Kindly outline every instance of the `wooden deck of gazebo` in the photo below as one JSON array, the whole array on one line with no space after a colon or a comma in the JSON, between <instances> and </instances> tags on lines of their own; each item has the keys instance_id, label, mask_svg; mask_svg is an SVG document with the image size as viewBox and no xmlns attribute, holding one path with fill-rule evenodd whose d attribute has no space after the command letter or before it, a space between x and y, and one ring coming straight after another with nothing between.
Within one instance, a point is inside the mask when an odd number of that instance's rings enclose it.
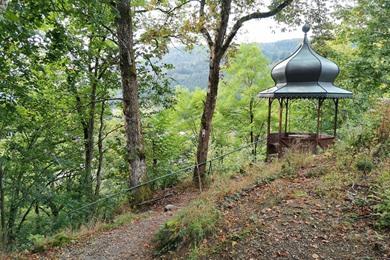
<instances>
[{"instance_id":1,"label":"wooden deck of gazebo","mask_svg":"<svg viewBox=\"0 0 390 260\"><path fill-rule=\"evenodd\" d=\"M317 135L313 133L270 133L267 139L267 154L276 154L280 151L284 151L285 149L293 147L297 149L302 149L302 150L315 152L317 147L318 146L324 149L328 147L334 143L335 137L330 135L322 134Z\"/></svg>"}]
</instances>

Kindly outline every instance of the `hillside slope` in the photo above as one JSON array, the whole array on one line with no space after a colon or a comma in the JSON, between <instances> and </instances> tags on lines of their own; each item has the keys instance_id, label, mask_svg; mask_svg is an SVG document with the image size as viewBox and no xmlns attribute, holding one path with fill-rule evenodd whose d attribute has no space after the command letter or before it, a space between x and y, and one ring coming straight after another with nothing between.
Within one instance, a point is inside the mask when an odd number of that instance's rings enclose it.
<instances>
[{"instance_id":1,"label":"hillside slope","mask_svg":"<svg viewBox=\"0 0 390 260\"><path fill-rule=\"evenodd\" d=\"M207 86L208 69L208 58L207 50L205 47L197 46L191 51L186 51L184 47L170 48L169 53L164 56L161 62L164 63L171 64L175 67L168 74L173 80L172 86L180 85L192 89L197 87L204 88ZM273 64L285 58L293 52L297 47L300 40L295 39L266 43L258 43L264 54L269 60L271 64Z\"/></svg>"},{"instance_id":2,"label":"hillside slope","mask_svg":"<svg viewBox=\"0 0 390 260\"><path fill-rule=\"evenodd\" d=\"M161 237L157 248L166 252L160 256L165 259L390 259L390 234L377 226L377 216L374 211L376 202L372 200L374 184L379 175L389 170L390 161L387 159L381 166L384 172L379 171L367 178L358 172L342 173L336 172L333 158L325 154L320 156L299 155L291 157L281 164L247 170L256 172L235 175L227 185L235 186L246 178L245 174L258 176L257 184L248 186L235 193L229 193L215 202L219 217L216 225L211 228L204 223L210 220L201 218L208 215L207 210L203 209L197 215L197 208L193 206L184 214L192 214L196 220L192 220L187 217L177 218L168 222L160 232L165 238ZM262 179L263 173L276 168L274 174ZM187 233L188 237L182 235L177 236L174 230ZM193 226L195 231L189 232L187 226ZM202 238L196 236L203 233L207 235Z\"/></svg>"}]
</instances>

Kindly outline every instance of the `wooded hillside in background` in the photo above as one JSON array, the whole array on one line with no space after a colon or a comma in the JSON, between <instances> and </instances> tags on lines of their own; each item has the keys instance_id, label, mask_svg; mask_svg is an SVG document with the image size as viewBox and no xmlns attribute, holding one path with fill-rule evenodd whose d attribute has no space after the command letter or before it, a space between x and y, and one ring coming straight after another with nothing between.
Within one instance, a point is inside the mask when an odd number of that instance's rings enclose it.
<instances>
[{"instance_id":1,"label":"wooded hillside in background","mask_svg":"<svg viewBox=\"0 0 390 260\"><path fill-rule=\"evenodd\" d=\"M171 86L179 85L193 90L197 87L202 88L206 88L207 84L208 68L207 66L208 58L207 48L201 46L197 46L189 51L184 47L170 47L168 53L164 55L160 62L164 64L170 64L174 67L166 73L167 75L172 78ZM297 49L300 43L300 39L292 39L290 40L285 40L267 43L258 43L259 47L269 61L269 66L271 66L287 57L296 49Z\"/></svg>"}]
</instances>

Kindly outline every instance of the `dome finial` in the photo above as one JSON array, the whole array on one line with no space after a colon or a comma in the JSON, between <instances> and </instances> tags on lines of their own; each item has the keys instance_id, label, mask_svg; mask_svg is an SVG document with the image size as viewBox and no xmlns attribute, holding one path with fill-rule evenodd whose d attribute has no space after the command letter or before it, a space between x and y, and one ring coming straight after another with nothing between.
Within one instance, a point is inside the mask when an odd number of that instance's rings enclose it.
<instances>
[{"instance_id":1,"label":"dome finial","mask_svg":"<svg viewBox=\"0 0 390 260\"><path fill-rule=\"evenodd\" d=\"M307 23L305 23L302 28L302 31L306 34L310 29L310 25Z\"/></svg>"}]
</instances>

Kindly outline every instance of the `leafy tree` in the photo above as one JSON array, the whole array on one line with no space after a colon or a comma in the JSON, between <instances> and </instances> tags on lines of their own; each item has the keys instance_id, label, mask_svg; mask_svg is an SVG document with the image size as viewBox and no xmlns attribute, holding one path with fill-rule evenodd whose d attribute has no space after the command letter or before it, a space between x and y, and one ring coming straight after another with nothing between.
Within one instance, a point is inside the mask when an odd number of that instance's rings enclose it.
<instances>
[{"instance_id":1,"label":"leafy tree","mask_svg":"<svg viewBox=\"0 0 390 260\"><path fill-rule=\"evenodd\" d=\"M177 102L173 107L162 111L152 117L145 119L145 128L146 150L148 158L150 158L148 166L152 176L156 176L176 171L190 165L193 165L194 161L193 155L196 142L197 124L201 111L202 100L204 97L205 92L199 89L191 92L186 89L178 88L176 92ZM177 175L160 181L163 186L175 184L180 179L180 175ZM158 187L158 183L156 183L155 187Z\"/></svg>"},{"instance_id":2,"label":"leafy tree","mask_svg":"<svg viewBox=\"0 0 390 260\"><path fill-rule=\"evenodd\" d=\"M226 135L235 136L239 144L246 143L254 143L264 131L267 114L266 103L256 98L259 92L269 87L273 84L270 74L270 70L268 62L257 45L253 44L248 45L240 45L239 49L234 53L232 58L229 57L229 63L223 71L224 77L220 87L221 89L219 101L216 108L216 116L214 125L215 137L213 141L220 142L227 142ZM257 144L253 144L252 155L256 157Z\"/></svg>"},{"instance_id":3,"label":"leafy tree","mask_svg":"<svg viewBox=\"0 0 390 260\"><path fill-rule=\"evenodd\" d=\"M379 97L389 94L389 75L390 67L387 58L390 54L388 31L390 22L387 18L390 13L389 9L390 3L385 0L377 1L359 0L354 8L344 8L339 11L339 15L342 20L342 24L337 28L335 40L330 42L331 47L335 50L334 54L334 58L340 60L346 69L340 79L340 83L346 85L350 88L358 92L358 97L363 99Z\"/></svg>"},{"instance_id":4,"label":"leafy tree","mask_svg":"<svg viewBox=\"0 0 390 260\"><path fill-rule=\"evenodd\" d=\"M85 211L74 213L75 209L99 198L102 194L123 188L124 176L128 175L128 169L121 159L125 158L124 141L120 136L123 125L116 101L121 99L116 93L120 76L116 67L118 62L118 49L116 35L113 30L115 26L115 10L106 2L69 0L65 1L9 1L7 8L2 11L0 19L1 42L0 51L0 115L0 220L2 244L17 246L30 244L29 235L49 234L65 226L89 220L93 213L98 214L103 212L98 208L101 204L89 207ZM152 60L159 56L159 50L154 54L147 49L137 53L137 59L145 61L139 68L141 90L139 94L141 99L140 103L150 107L149 111L157 110L170 105L171 99L167 81L163 79L163 68L151 71L148 59Z\"/></svg>"},{"instance_id":5,"label":"leafy tree","mask_svg":"<svg viewBox=\"0 0 390 260\"><path fill-rule=\"evenodd\" d=\"M198 15L195 27L198 32L202 34L206 41L210 54L209 67L208 88L198 136L197 162L201 164L200 167L195 167L194 172L194 181L196 184L199 175L203 182L205 178L205 170L208 152L211 129L211 125L216 103L219 81L221 61L232 42L235 36L244 23L253 19L259 19L273 16L280 12L293 1L287 0L273 6L267 12L255 11L251 12L252 7L261 4L255 1L249 2L244 2L228 0L218 2L207 2L203 0L199 3ZM230 31L228 33L228 27L231 27ZM230 18L233 14L235 19ZM233 24L228 23L233 20Z\"/></svg>"}]
</instances>

